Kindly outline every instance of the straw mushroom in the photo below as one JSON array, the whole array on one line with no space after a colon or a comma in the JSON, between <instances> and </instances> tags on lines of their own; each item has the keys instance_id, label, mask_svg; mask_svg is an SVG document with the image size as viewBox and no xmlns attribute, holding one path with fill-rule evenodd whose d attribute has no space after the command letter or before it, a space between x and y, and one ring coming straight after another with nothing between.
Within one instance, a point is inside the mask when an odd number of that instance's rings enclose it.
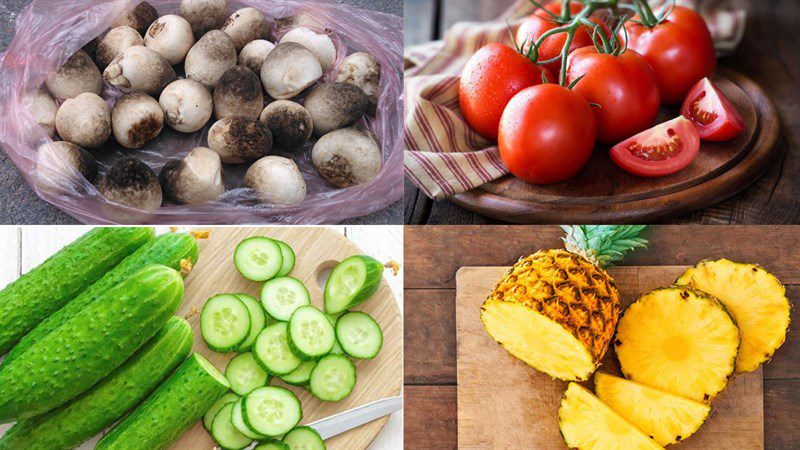
<instances>
[{"instance_id":1,"label":"straw mushroom","mask_svg":"<svg viewBox=\"0 0 800 450\"><path fill-rule=\"evenodd\" d=\"M293 151L301 149L311 139L313 128L313 121L309 112L301 105L295 102L287 100L278 100L271 103L265 107L260 116L260 121L264 123L269 127L273 137L274 147L284 150Z\"/></svg>"},{"instance_id":2,"label":"straw mushroom","mask_svg":"<svg viewBox=\"0 0 800 450\"><path fill-rule=\"evenodd\" d=\"M281 38L280 43L294 42L304 46L315 55L320 62L323 72L327 72L334 64L336 59L336 49L330 37L325 34L319 34L306 27L299 27L291 30Z\"/></svg>"},{"instance_id":3,"label":"straw mushroom","mask_svg":"<svg viewBox=\"0 0 800 450\"><path fill-rule=\"evenodd\" d=\"M96 160L89 152L77 145L64 141L43 143L37 150L36 182L39 187L46 190L57 191L71 188L79 185L81 178L85 178L88 182L93 183L97 177L98 169Z\"/></svg>"},{"instance_id":4,"label":"straw mushroom","mask_svg":"<svg viewBox=\"0 0 800 450\"><path fill-rule=\"evenodd\" d=\"M37 122L43 129L48 136L52 136L55 132L55 123L58 107L56 102L44 89L38 89L36 92L27 94L25 99L25 103L30 113Z\"/></svg>"},{"instance_id":5,"label":"straw mushroom","mask_svg":"<svg viewBox=\"0 0 800 450\"><path fill-rule=\"evenodd\" d=\"M168 200L182 204L199 204L216 200L225 192L221 161L219 155L206 147L197 147L182 159L169 161L160 172L159 178L164 196Z\"/></svg>"},{"instance_id":6,"label":"straw mushroom","mask_svg":"<svg viewBox=\"0 0 800 450\"><path fill-rule=\"evenodd\" d=\"M54 97L62 99L72 99L83 93L92 93L98 95L102 92L102 77L98 68L94 62L88 54L82 50L79 50L69 58L63 66L53 75L48 78L45 83L50 92Z\"/></svg>"},{"instance_id":7,"label":"straw mushroom","mask_svg":"<svg viewBox=\"0 0 800 450\"><path fill-rule=\"evenodd\" d=\"M232 14L224 24L221 30L229 35L234 44L237 51L240 51L247 44L252 41L259 39L266 39L269 35L271 31L271 27L262 12L257 9L251 7L247 7L239 10Z\"/></svg>"},{"instance_id":8,"label":"straw mushroom","mask_svg":"<svg viewBox=\"0 0 800 450\"><path fill-rule=\"evenodd\" d=\"M237 52L229 36L220 30L212 30L200 39L187 54L184 67L187 78L197 81L212 89L226 71L236 66L237 58Z\"/></svg>"},{"instance_id":9,"label":"straw mushroom","mask_svg":"<svg viewBox=\"0 0 800 450\"><path fill-rule=\"evenodd\" d=\"M114 28L122 26L127 26L134 29L141 35L143 35L151 24L158 19L158 13L156 9L146 1L142 1L138 5L116 20L111 27Z\"/></svg>"},{"instance_id":10,"label":"straw mushroom","mask_svg":"<svg viewBox=\"0 0 800 450\"><path fill-rule=\"evenodd\" d=\"M270 130L267 126L259 121L240 117L224 118L216 123L209 129L208 142L209 148L219 154L223 163L236 164L253 162L269 154L272 148L272 138Z\"/></svg>"},{"instance_id":11,"label":"straw mushroom","mask_svg":"<svg viewBox=\"0 0 800 450\"><path fill-rule=\"evenodd\" d=\"M111 121L111 108L100 96L90 93L83 93L75 98L65 101L58 110L56 117L56 128L59 135L63 140L73 143L85 148L98 148L106 142L112 132Z\"/></svg>"},{"instance_id":12,"label":"straw mushroom","mask_svg":"<svg viewBox=\"0 0 800 450\"><path fill-rule=\"evenodd\" d=\"M190 24L195 36L199 39L209 31L219 29L224 23L228 16L227 11L227 0L181 0L180 7L180 15L186 19Z\"/></svg>"},{"instance_id":13,"label":"straw mushroom","mask_svg":"<svg viewBox=\"0 0 800 450\"><path fill-rule=\"evenodd\" d=\"M141 46L145 45L145 41L137 31L130 27L126 26L122 26L110 30L99 42L96 51L96 59L101 68L106 68L113 60L127 49L134 46Z\"/></svg>"},{"instance_id":14,"label":"straw mushroom","mask_svg":"<svg viewBox=\"0 0 800 450\"><path fill-rule=\"evenodd\" d=\"M246 45L240 52L238 62L241 65L245 65L257 74L260 74L262 65L264 61L271 51L275 48L274 44L266 40L254 40Z\"/></svg>"},{"instance_id":15,"label":"straw mushroom","mask_svg":"<svg viewBox=\"0 0 800 450\"><path fill-rule=\"evenodd\" d=\"M191 26L187 20L180 16L176 15L166 15L161 17L150 26L145 36L145 45L149 48L159 53L172 65L177 65L183 61L195 42Z\"/></svg>"},{"instance_id":16,"label":"straw mushroom","mask_svg":"<svg viewBox=\"0 0 800 450\"><path fill-rule=\"evenodd\" d=\"M162 202L162 190L155 173L143 162L136 158L124 158L113 165L101 180L98 187L100 194L108 200L128 207L146 211L154 211L160 207Z\"/></svg>"},{"instance_id":17,"label":"straw mushroom","mask_svg":"<svg viewBox=\"0 0 800 450\"><path fill-rule=\"evenodd\" d=\"M311 90L305 99L304 105L313 118L314 130L314 135L321 136L335 130L348 127L354 124L365 114L368 107L369 99L362 89L349 83L333 82L335 83L322 84Z\"/></svg>"},{"instance_id":18,"label":"straw mushroom","mask_svg":"<svg viewBox=\"0 0 800 450\"><path fill-rule=\"evenodd\" d=\"M260 80L254 72L245 66L239 65L225 72L217 84L213 94L214 112L215 118L219 120L228 117L243 117L251 119L258 119L264 105L264 96Z\"/></svg>"},{"instance_id":19,"label":"straw mushroom","mask_svg":"<svg viewBox=\"0 0 800 450\"><path fill-rule=\"evenodd\" d=\"M210 92L199 82L187 78L175 81L165 88L160 97L159 103L166 116L166 122L175 130L185 133L191 133L202 129L210 119L213 111L213 100Z\"/></svg>"},{"instance_id":20,"label":"straw mushroom","mask_svg":"<svg viewBox=\"0 0 800 450\"><path fill-rule=\"evenodd\" d=\"M341 188L345 188L365 183L378 175L382 166L382 158L381 151L376 138L369 130L354 127L331 132L318 140L312 151L312 161L319 174L332 185Z\"/></svg>"},{"instance_id":21,"label":"straw mushroom","mask_svg":"<svg viewBox=\"0 0 800 450\"><path fill-rule=\"evenodd\" d=\"M266 203L282 205L295 205L303 202L306 196L306 184L297 166L292 160L276 156L267 156L255 162L248 170L244 179L244 186L255 191L259 198Z\"/></svg>"},{"instance_id":22,"label":"straw mushroom","mask_svg":"<svg viewBox=\"0 0 800 450\"><path fill-rule=\"evenodd\" d=\"M117 101L112 110L112 127L114 136L118 143L127 148L137 149L154 139L160 134L164 126L164 113L158 102L146 94L137 92L124 95Z\"/></svg>"},{"instance_id":23,"label":"straw mushroom","mask_svg":"<svg viewBox=\"0 0 800 450\"><path fill-rule=\"evenodd\" d=\"M289 99L295 97L322 77L323 73L319 60L307 49L298 43L287 43L276 46L269 54L264 61L261 70L261 80L266 91L273 99Z\"/></svg>"},{"instance_id":24,"label":"straw mushroom","mask_svg":"<svg viewBox=\"0 0 800 450\"><path fill-rule=\"evenodd\" d=\"M175 71L168 61L160 54L151 49L144 46L134 46L127 49L113 60L105 70L104 77L107 82L117 87L124 92L141 91L156 97L165 87L177 78Z\"/></svg>"},{"instance_id":25,"label":"straw mushroom","mask_svg":"<svg viewBox=\"0 0 800 450\"><path fill-rule=\"evenodd\" d=\"M340 67L335 81L350 83L362 89L369 98L369 102L368 113L374 117L376 113L381 75L381 66L375 57L367 53L359 52L350 55L346 57Z\"/></svg>"}]
</instances>

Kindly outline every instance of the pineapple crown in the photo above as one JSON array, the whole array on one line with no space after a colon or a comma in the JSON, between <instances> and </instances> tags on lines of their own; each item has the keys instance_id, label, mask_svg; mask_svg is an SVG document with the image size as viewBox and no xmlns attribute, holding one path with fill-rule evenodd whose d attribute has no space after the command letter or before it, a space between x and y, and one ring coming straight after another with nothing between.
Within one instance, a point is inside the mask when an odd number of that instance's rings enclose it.
<instances>
[{"instance_id":1,"label":"pineapple crown","mask_svg":"<svg viewBox=\"0 0 800 450\"><path fill-rule=\"evenodd\" d=\"M647 246L648 241L640 236L647 227L643 225L565 225L561 227L566 233L563 239L567 251L580 255L596 265L603 267L608 267L623 259L629 251Z\"/></svg>"}]
</instances>

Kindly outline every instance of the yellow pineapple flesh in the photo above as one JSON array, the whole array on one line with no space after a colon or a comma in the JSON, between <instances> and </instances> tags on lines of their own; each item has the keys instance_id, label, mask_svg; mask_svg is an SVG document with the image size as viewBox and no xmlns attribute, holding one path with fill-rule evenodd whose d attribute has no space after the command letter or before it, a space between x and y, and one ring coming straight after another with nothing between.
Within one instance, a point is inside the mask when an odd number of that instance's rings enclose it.
<instances>
[{"instance_id":1,"label":"yellow pineapple flesh","mask_svg":"<svg viewBox=\"0 0 800 450\"><path fill-rule=\"evenodd\" d=\"M622 378L599 372L595 374L595 392L598 397L616 412L654 440L660 445L665 446L683 441L696 432L708 417L710 410L708 405Z\"/></svg>"},{"instance_id":2,"label":"yellow pineapple flesh","mask_svg":"<svg viewBox=\"0 0 800 450\"><path fill-rule=\"evenodd\" d=\"M620 318L615 341L615 348L624 376L634 381L701 402L708 402L725 388L734 371L740 340L738 328L724 306L713 297L685 286L672 286L655 290L642 296L625 310Z\"/></svg>"},{"instance_id":3,"label":"yellow pineapple flesh","mask_svg":"<svg viewBox=\"0 0 800 450\"><path fill-rule=\"evenodd\" d=\"M663 449L658 444L603 402L577 383L570 383L562 399L559 411L559 424L562 435L568 447L572 449L587 450L636 450Z\"/></svg>"},{"instance_id":4,"label":"yellow pineapple flesh","mask_svg":"<svg viewBox=\"0 0 800 450\"><path fill-rule=\"evenodd\" d=\"M713 261L703 261L688 270L677 280L677 284L688 285L713 296L726 306L736 321L741 331L741 346L737 360L736 372L754 371L762 363L770 359L776 350L784 343L790 320L790 303L786 296L786 291L777 278L758 265L737 263L724 259Z\"/></svg>"},{"instance_id":5,"label":"yellow pineapple flesh","mask_svg":"<svg viewBox=\"0 0 800 450\"><path fill-rule=\"evenodd\" d=\"M521 259L497 284L481 308L481 319L488 334L514 356L538 370L562 380L586 380L591 376L608 347L616 326L620 309L618 292L611 277L604 270L578 255L562 250L545 250Z\"/></svg>"}]
</instances>

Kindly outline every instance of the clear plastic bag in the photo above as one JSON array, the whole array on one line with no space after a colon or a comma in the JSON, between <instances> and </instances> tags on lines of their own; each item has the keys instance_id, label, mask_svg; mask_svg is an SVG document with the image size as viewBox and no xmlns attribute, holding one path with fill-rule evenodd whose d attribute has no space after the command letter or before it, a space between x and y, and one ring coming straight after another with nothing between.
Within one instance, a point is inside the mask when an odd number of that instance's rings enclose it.
<instances>
[{"instance_id":1,"label":"clear plastic bag","mask_svg":"<svg viewBox=\"0 0 800 450\"><path fill-rule=\"evenodd\" d=\"M105 32L116 18L137 4L140 0L34 0L17 19L16 35L0 63L0 143L39 196L84 223L109 224L134 221L158 224L234 224L257 223L312 224L334 223L380 210L402 198L403 188L401 131L402 127L402 19L396 16L359 9L345 5L304 0L229 0L229 12L250 6L261 10L269 20L278 23L272 35L280 35L298 23L320 30L329 30L337 47L337 64L324 76L324 81L333 80L344 55L359 51L371 53L381 63L382 75L377 116L363 118L360 123L374 132L381 144L384 164L380 174L368 183L346 189L337 189L323 182L309 160L313 142L300 152L291 155L272 153L292 158L300 168L307 185L308 193L304 203L294 206L260 205L251 191L240 187L247 165L226 165L224 171L227 192L216 202L190 206L164 204L157 212L147 213L109 202L85 178L67 191L57 192L40 188L36 182L36 148L50 139L27 110L26 95L33 92L76 51ZM138 150L124 149L111 138L105 146L91 153L97 158L101 175L115 162L125 156L139 157L157 173L168 160L184 157L194 147L205 145L209 126L194 134L181 134L167 127L158 138ZM179 0L148 0L161 14L178 14ZM110 104L121 95L116 89L106 84L102 95Z\"/></svg>"}]
</instances>

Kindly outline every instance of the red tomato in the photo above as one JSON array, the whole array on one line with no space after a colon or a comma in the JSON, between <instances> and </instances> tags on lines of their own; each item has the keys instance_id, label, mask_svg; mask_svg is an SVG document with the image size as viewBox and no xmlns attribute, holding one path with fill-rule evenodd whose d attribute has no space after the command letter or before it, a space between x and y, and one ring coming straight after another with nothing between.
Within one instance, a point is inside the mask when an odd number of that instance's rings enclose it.
<instances>
[{"instance_id":1,"label":"red tomato","mask_svg":"<svg viewBox=\"0 0 800 450\"><path fill-rule=\"evenodd\" d=\"M499 123L504 109L513 96L525 88L542 83L542 73L547 70L535 64L512 48L495 42L483 47L470 58L462 73L460 81L459 101L463 116L469 125L482 136L491 140L497 140Z\"/></svg>"},{"instance_id":2,"label":"red tomato","mask_svg":"<svg viewBox=\"0 0 800 450\"><path fill-rule=\"evenodd\" d=\"M690 164L695 158L699 150L700 142L698 132L687 118L680 116L675 119L658 125L626 140L611 149L610 154L613 161L622 169L634 175L645 177L659 177L674 174Z\"/></svg>"},{"instance_id":3,"label":"red tomato","mask_svg":"<svg viewBox=\"0 0 800 450\"><path fill-rule=\"evenodd\" d=\"M716 56L712 39L707 26L701 16L692 10L677 6L664 22L652 28L647 28L632 21L625 22L629 41L628 47L643 56L652 65L657 78L662 101L667 104L676 104L682 101L692 86L704 77L712 76L716 68ZM621 30L620 39L625 39Z\"/></svg>"},{"instance_id":4,"label":"red tomato","mask_svg":"<svg viewBox=\"0 0 800 450\"><path fill-rule=\"evenodd\" d=\"M708 78L704 78L692 88L683 105L681 111L682 115L691 121L697 130L702 140L719 142L730 140L738 136L745 128L744 122L735 107L722 92L718 90Z\"/></svg>"},{"instance_id":5,"label":"red tomato","mask_svg":"<svg viewBox=\"0 0 800 450\"><path fill-rule=\"evenodd\" d=\"M618 56L600 53L593 46L577 49L568 58L567 84L583 76L574 86L573 91L584 97L587 101L600 105L594 109L598 125L598 140L603 143L614 144L650 127L655 123L660 108L660 98L655 74L647 61L630 49Z\"/></svg>"},{"instance_id":6,"label":"red tomato","mask_svg":"<svg viewBox=\"0 0 800 450\"><path fill-rule=\"evenodd\" d=\"M525 19L516 33L517 45L527 50L528 46L524 43L535 41L547 31L562 26L554 21L550 14L540 9ZM560 55L567 39L566 33L560 33L546 38L539 50L539 61L549 60ZM592 31L589 27L584 26L577 31L569 51L571 52L578 48L594 45L591 37ZM561 1L557 1L546 5L544 9L560 16L562 11ZM570 4L570 11L573 16L580 12L584 6L579 2L573 0ZM560 73L561 67L561 60L545 65L554 74ZM607 36L611 33L607 26L596 18L591 20L602 27Z\"/></svg>"},{"instance_id":7,"label":"red tomato","mask_svg":"<svg viewBox=\"0 0 800 450\"><path fill-rule=\"evenodd\" d=\"M502 116L499 131L499 148L501 157L512 174L528 183L539 184L549 184L563 181L577 174L588 160L594 148L596 137L596 120L590 104L579 95L564 87L554 84L543 84L525 89L512 98Z\"/></svg>"}]
</instances>

